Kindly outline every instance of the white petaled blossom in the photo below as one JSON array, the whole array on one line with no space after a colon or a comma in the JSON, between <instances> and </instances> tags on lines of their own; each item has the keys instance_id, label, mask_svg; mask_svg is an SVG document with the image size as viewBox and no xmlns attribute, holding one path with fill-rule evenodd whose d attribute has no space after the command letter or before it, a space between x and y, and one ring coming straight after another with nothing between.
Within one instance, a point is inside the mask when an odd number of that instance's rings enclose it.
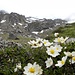
<instances>
[{"instance_id":1,"label":"white petaled blossom","mask_svg":"<svg viewBox=\"0 0 75 75\"><path fill-rule=\"evenodd\" d=\"M57 37L59 38L55 38L54 42L62 43L66 43L64 42L69 38L67 37L65 38L61 37Z\"/></svg>"},{"instance_id":2,"label":"white petaled blossom","mask_svg":"<svg viewBox=\"0 0 75 75\"><path fill-rule=\"evenodd\" d=\"M21 69L21 63L17 63L19 64L16 64L16 68Z\"/></svg>"},{"instance_id":3,"label":"white petaled blossom","mask_svg":"<svg viewBox=\"0 0 75 75\"><path fill-rule=\"evenodd\" d=\"M38 38L37 37L36 42L40 43L44 40L42 38Z\"/></svg>"},{"instance_id":4,"label":"white petaled blossom","mask_svg":"<svg viewBox=\"0 0 75 75\"><path fill-rule=\"evenodd\" d=\"M72 52L72 58L68 61L73 64L75 63L75 51Z\"/></svg>"},{"instance_id":5,"label":"white petaled blossom","mask_svg":"<svg viewBox=\"0 0 75 75\"><path fill-rule=\"evenodd\" d=\"M56 44L55 47L55 49L59 52L61 52L63 47L61 47L61 46Z\"/></svg>"},{"instance_id":6,"label":"white petaled blossom","mask_svg":"<svg viewBox=\"0 0 75 75\"><path fill-rule=\"evenodd\" d=\"M14 72L17 72L18 69L16 68L15 67Z\"/></svg>"},{"instance_id":7,"label":"white petaled blossom","mask_svg":"<svg viewBox=\"0 0 75 75\"><path fill-rule=\"evenodd\" d=\"M35 43L35 41L33 40L31 40L27 43L31 45Z\"/></svg>"},{"instance_id":8,"label":"white petaled blossom","mask_svg":"<svg viewBox=\"0 0 75 75\"><path fill-rule=\"evenodd\" d=\"M54 33L54 35L56 38L59 34L60 33Z\"/></svg>"},{"instance_id":9,"label":"white petaled blossom","mask_svg":"<svg viewBox=\"0 0 75 75\"><path fill-rule=\"evenodd\" d=\"M27 66L24 67L24 70L26 71L22 72L26 75L41 75L43 71L41 68L42 67L37 64L36 65L36 61L34 64L28 63Z\"/></svg>"},{"instance_id":10,"label":"white petaled blossom","mask_svg":"<svg viewBox=\"0 0 75 75\"><path fill-rule=\"evenodd\" d=\"M32 48L37 48L42 46L43 45L42 42L37 41L33 40L27 43L30 44Z\"/></svg>"},{"instance_id":11,"label":"white petaled blossom","mask_svg":"<svg viewBox=\"0 0 75 75\"><path fill-rule=\"evenodd\" d=\"M47 47L52 45L54 43L51 43L47 40L43 39L45 40L42 41L45 47L46 46Z\"/></svg>"},{"instance_id":12,"label":"white petaled blossom","mask_svg":"<svg viewBox=\"0 0 75 75\"><path fill-rule=\"evenodd\" d=\"M67 47L64 47L64 49L67 49Z\"/></svg>"},{"instance_id":13,"label":"white petaled blossom","mask_svg":"<svg viewBox=\"0 0 75 75\"><path fill-rule=\"evenodd\" d=\"M61 43L61 38L59 37L57 38L55 38L54 42L58 42Z\"/></svg>"},{"instance_id":14,"label":"white petaled blossom","mask_svg":"<svg viewBox=\"0 0 75 75\"><path fill-rule=\"evenodd\" d=\"M55 57L59 55L58 51L54 48L56 47L51 46L49 47L47 47L47 51L46 51L48 55L53 56L51 57Z\"/></svg>"},{"instance_id":15,"label":"white petaled blossom","mask_svg":"<svg viewBox=\"0 0 75 75\"><path fill-rule=\"evenodd\" d=\"M51 67L53 64L53 60L50 58L46 58L48 59L44 62L46 63L46 68Z\"/></svg>"},{"instance_id":16,"label":"white petaled blossom","mask_svg":"<svg viewBox=\"0 0 75 75\"><path fill-rule=\"evenodd\" d=\"M73 56L72 55L72 53L70 52L64 52L65 55L69 57Z\"/></svg>"},{"instance_id":17,"label":"white petaled blossom","mask_svg":"<svg viewBox=\"0 0 75 75\"><path fill-rule=\"evenodd\" d=\"M75 56L75 51L73 51L72 54L72 56Z\"/></svg>"},{"instance_id":18,"label":"white petaled blossom","mask_svg":"<svg viewBox=\"0 0 75 75\"><path fill-rule=\"evenodd\" d=\"M57 66L62 67L65 63L67 59L67 56L62 57L62 60L56 62L58 62L58 63L54 65Z\"/></svg>"},{"instance_id":19,"label":"white petaled blossom","mask_svg":"<svg viewBox=\"0 0 75 75\"><path fill-rule=\"evenodd\" d=\"M66 37L65 40L66 41L69 37Z\"/></svg>"},{"instance_id":20,"label":"white petaled blossom","mask_svg":"<svg viewBox=\"0 0 75 75\"><path fill-rule=\"evenodd\" d=\"M21 63L17 63L16 65L16 69L15 67L14 72L17 72L18 69L21 69Z\"/></svg>"}]
</instances>

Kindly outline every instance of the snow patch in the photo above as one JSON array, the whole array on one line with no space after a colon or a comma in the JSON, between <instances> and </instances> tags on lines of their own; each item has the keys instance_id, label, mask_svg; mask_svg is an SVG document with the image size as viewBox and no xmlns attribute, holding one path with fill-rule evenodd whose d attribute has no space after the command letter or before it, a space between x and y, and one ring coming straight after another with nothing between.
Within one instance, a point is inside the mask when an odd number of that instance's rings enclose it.
<instances>
[{"instance_id":1,"label":"snow patch","mask_svg":"<svg viewBox=\"0 0 75 75\"><path fill-rule=\"evenodd\" d=\"M17 23L22 26L24 24L21 23Z\"/></svg>"},{"instance_id":2,"label":"snow patch","mask_svg":"<svg viewBox=\"0 0 75 75\"><path fill-rule=\"evenodd\" d=\"M43 33L44 31L45 30L41 30L40 33Z\"/></svg>"},{"instance_id":3,"label":"snow patch","mask_svg":"<svg viewBox=\"0 0 75 75\"><path fill-rule=\"evenodd\" d=\"M16 24L17 23L14 23L14 27Z\"/></svg>"},{"instance_id":4,"label":"snow patch","mask_svg":"<svg viewBox=\"0 0 75 75\"><path fill-rule=\"evenodd\" d=\"M39 32L32 31L34 32L31 32L37 35Z\"/></svg>"},{"instance_id":5,"label":"snow patch","mask_svg":"<svg viewBox=\"0 0 75 75\"><path fill-rule=\"evenodd\" d=\"M6 20L2 20L0 23L2 23L6 22Z\"/></svg>"}]
</instances>

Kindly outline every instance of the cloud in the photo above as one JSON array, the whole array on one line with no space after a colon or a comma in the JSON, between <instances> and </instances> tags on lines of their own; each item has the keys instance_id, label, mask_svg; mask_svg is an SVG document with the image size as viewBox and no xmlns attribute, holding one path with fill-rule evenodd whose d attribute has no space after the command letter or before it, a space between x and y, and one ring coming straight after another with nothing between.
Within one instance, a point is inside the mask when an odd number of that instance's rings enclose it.
<instances>
[{"instance_id":1,"label":"cloud","mask_svg":"<svg viewBox=\"0 0 75 75\"><path fill-rule=\"evenodd\" d=\"M0 0L0 8L1 10L5 10L9 12L18 12L16 13L22 14L26 16L31 16L41 18L46 18L44 17L49 18L64 18L68 17L71 13L75 12L75 7L74 9L75 5L75 0Z\"/></svg>"}]
</instances>

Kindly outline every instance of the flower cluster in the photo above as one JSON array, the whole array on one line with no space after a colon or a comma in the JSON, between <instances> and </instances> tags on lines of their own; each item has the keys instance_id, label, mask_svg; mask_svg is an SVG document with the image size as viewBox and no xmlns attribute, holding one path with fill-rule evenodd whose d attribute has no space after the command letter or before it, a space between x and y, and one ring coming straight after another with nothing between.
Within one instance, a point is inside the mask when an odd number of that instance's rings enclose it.
<instances>
[{"instance_id":1,"label":"flower cluster","mask_svg":"<svg viewBox=\"0 0 75 75\"><path fill-rule=\"evenodd\" d=\"M46 66L47 68L53 65L53 60L52 59L53 56L54 58L60 55L60 53L62 52L63 47L61 46L60 43L62 44L62 43L65 43L65 41L70 37L66 37L65 39L64 37L57 37L59 35L59 33L56 33L53 35L58 38L55 38L53 41L54 41L54 43L53 42L51 43L51 42L49 42L49 40L46 40L46 39L41 39L41 38L39 38L35 40L32 40L32 41L28 42L31 45L32 48L38 48L38 47L45 46L47 49L46 52L50 56L50 58L47 58L47 60L45 62L46 63ZM59 67L62 67L64 65L67 59L68 56L70 56L72 58L69 60L69 62L74 63L75 62L75 52L70 53L70 52L64 52L65 56L63 56L62 59L57 61L57 64L55 64L55 66L59 66ZM54 43L56 43L54 44Z\"/></svg>"},{"instance_id":2,"label":"flower cluster","mask_svg":"<svg viewBox=\"0 0 75 75\"><path fill-rule=\"evenodd\" d=\"M43 45L42 42L43 39L39 38L35 40L31 40L33 41L30 40L31 41L27 43L30 44L32 48L37 48L42 46Z\"/></svg>"},{"instance_id":3,"label":"flower cluster","mask_svg":"<svg viewBox=\"0 0 75 75\"><path fill-rule=\"evenodd\" d=\"M46 61L45 59L46 68L50 68L51 66L58 67L60 68L64 66L67 60L69 59L69 61L67 61L71 64L74 64L75 62L75 51L69 52L70 51L66 51L64 50L68 48L64 45L64 46L62 45L67 43L65 43L66 41L69 37L64 37L66 38L62 37L56 37L60 34L58 33L56 33L54 34L55 38L53 41L54 42L51 42L48 40L40 38L38 38L34 40L31 40L27 43L32 47L30 48L35 48L33 49L38 48L44 46L46 47L46 53L48 56ZM38 63L37 65L35 61L32 65L31 63L26 64L28 65L24 67L24 71L23 74L28 75L39 75L43 74L43 70L41 69L41 65L40 67ZM20 65L22 64L18 65L20 64L16 65L15 72L18 68L22 68L21 67ZM60 57L61 55L61 59ZM57 59L58 58L60 59ZM55 60L57 61L54 61Z\"/></svg>"},{"instance_id":4,"label":"flower cluster","mask_svg":"<svg viewBox=\"0 0 75 75\"><path fill-rule=\"evenodd\" d=\"M44 46L43 45L47 47L52 45L53 43L54 42L50 43L49 40L39 38L35 40L31 40L27 43L31 45L31 48L36 48Z\"/></svg>"}]
</instances>

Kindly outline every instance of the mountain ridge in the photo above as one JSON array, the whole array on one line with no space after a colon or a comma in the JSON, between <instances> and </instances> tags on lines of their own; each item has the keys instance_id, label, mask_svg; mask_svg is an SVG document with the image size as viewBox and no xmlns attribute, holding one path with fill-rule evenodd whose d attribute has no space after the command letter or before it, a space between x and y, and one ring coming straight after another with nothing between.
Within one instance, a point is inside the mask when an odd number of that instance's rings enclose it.
<instances>
[{"instance_id":1,"label":"mountain ridge","mask_svg":"<svg viewBox=\"0 0 75 75\"><path fill-rule=\"evenodd\" d=\"M16 35L19 35L29 37L38 37L40 36L32 32L39 32L44 33L40 31L43 31L50 30L57 26L62 26L66 24L68 22L66 20L58 19L53 19L55 20L49 19L45 19L47 18L40 19L32 17L26 17L23 15L21 15L17 13L11 12L12 13L7 13L6 11L6 14L4 10L3 13L1 10L0 15L0 34L5 32L6 33L11 34L12 33Z\"/></svg>"}]
</instances>

